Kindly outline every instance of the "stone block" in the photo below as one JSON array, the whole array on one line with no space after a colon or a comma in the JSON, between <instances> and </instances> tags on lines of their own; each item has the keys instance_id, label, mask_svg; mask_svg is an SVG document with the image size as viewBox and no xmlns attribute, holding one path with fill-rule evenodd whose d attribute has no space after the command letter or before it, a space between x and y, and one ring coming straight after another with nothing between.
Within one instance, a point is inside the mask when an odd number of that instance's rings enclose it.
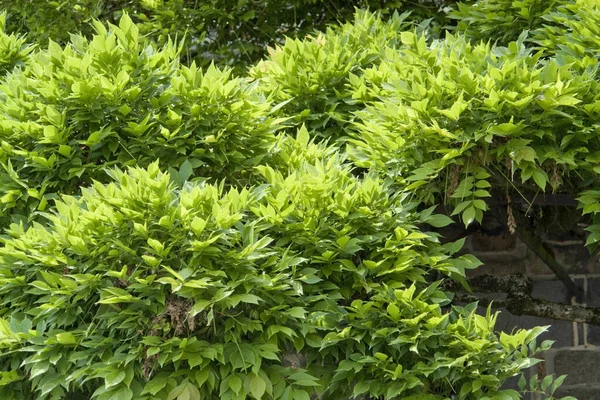
<instances>
[{"instance_id":1,"label":"stone block","mask_svg":"<svg viewBox=\"0 0 600 400\"><path fill-rule=\"evenodd\" d=\"M552 244L550 246L557 262L570 274L588 274L600 269L600 265L594 265L598 263L596 260L582 244L574 244L562 245ZM540 259L535 254L531 253L530 259L530 263L528 267L528 273L531 275L546 275L550 276L554 274L550 268Z\"/></svg>"},{"instance_id":2,"label":"stone block","mask_svg":"<svg viewBox=\"0 0 600 400\"><path fill-rule=\"evenodd\" d=\"M495 276L518 274L526 274L527 268L527 264L524 260L506 259L502 256L496 256L495 259L490 257L482 257L477 254L476 255L484 264L473 270L467 271L467 276L490 275L497 275Z\"/></svg>"},{"instance_id":3,"label":"stone block","mask_svg":"<svg viewBox=\"0 0 600 400\"><path fill-rule=\"evenodd\" d=\"M556 279L534 279L533 284L532 297L538 299L565 304L570 304L571 300L571 295L563 282Z\"/></svg>"},{"instance_id":4,"label":"stone block","mask_svg":"<svg viewBox=\"0 0 600 400\"><path fill-rule=\"evenodd\" d=\"M600 307L600 278L587 278L587 288L586 293L585 302L588 307ZM600 326L587 325L587 344L600 345Z\"/></svg>"},{"instance_id":5,"label":"stone block","mask_svg":"<svg viewBox=\"0 0 600 400\"><path fill-rule=\"evenodd\" d=\"M496 235L490 235L483 233L477 232L471 235L469 239L472 251L481 253L498 252L511 252L517 249L517 236L505 231L503 233Z\"/></svg>"},{"instance_id":6,"label":"stone block","mask_svg":"<svg viewBox=\"0 0 600 400\"><path fill-rule=\"evenodd\" d=\"M565 386L578 385L590 385L600 383L600 351L595 350L573 349L571 350L565 349L557 352L554 357L554 372L557 376L567 374L568 376L564 383ZM600 397L600 392L597 393Z\"/></svg>"},{"instance_id":7,"label":"stone block","mask_svg":"<svg viewBox=\"0 0 600 400\"><path fill-rule=\"evenodd\" d=\"M588 261L586 265L586 270L588 274L600 274L600 259L598 255L599 254L592 254Z\"/></svg>"},{"instance_id":8,"label":"stone block","mask_svg":"<svg viewBox=\"0 0 600 400\"><path fill-rule=\"evenodd\" d=\"M593 345L600 345L600 327L588 325L587 328L587 343Z\"/></svg>"},{"instance_id":9,"label":"stone block","mask_svg":"<svg viewBox=\"0 0 600 400\"><path fill-rule=\"evenodd\" d=\"M518 239L516 235L513 235L507 232L501 233L497 235L491 235L479 232L469 235L466 247L475 255L483 261L505 262L510 261L522 260L527 256L528 250L525 244Z\"/></svg>"},{"instance_id":10,"label":"stone block","mask_svg":"<svg viewBox=\"0 0 600 400\"><path fill-rule=\"evenodd\" d=\"M562 229L564 228L551 229L543 233L543 240L548 243L553 244L561 244L565 245L570 244L584 244L586 240L588 233L584 230L584 226L578 226L573 229L568 230Z\"/></svg>"},{"instance_id":11,"label":"stone block","mask_svg":"<svg viewBox=\"0 0 600 400\"><path fill-rule=\"evenodd\" d=\"M586 296L585 300L588 307L600 307L600 278L587 278L587 285Z\"/></svg>"},{"instance_id":12,"label":"stone block","mask_svg":"<svg viewBox=\"0 0 600 400\"><path fill-rule=\"evenodd\" d=\"M526 275L529 276L542 277L546 277L550 278L555 276L552 270L540 259L534 254L531 254L528 258L527 268Z\"/></svg>"}]
</instances>

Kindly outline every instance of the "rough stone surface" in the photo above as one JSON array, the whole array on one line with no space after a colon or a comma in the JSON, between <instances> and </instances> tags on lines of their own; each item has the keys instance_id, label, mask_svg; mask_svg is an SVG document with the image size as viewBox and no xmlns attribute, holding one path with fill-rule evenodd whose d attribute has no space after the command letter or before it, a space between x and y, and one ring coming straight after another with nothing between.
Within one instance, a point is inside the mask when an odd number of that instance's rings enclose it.
<instances>
[{"instance_id":1,"label":"rough stone surface","mask_svg":"<svg viewBox=\"0 0 600 400\"><path fill-rule=\"evenodd\" d=\"M503 233L496 235L490 235L478 232L470 236L470 245L473 252L514 252L517 248L517 237L505 231Z\"/></svg>"},{"instance_id":2,"label":"rough stone surface","mask_svg":"<svg viewBox=\"0 0 600 400\"><path fill-rule=\"evenodd\" d=\"M572 385L595 384L600 383L600 368L598 368L600 361L600 352L595 350L561 350L556 353L554 357L554 372L558 375L568 374L568 376L563 385Z\"/></svg>"},{"instance_id":3,"label":"rough stone surface","mask_svg":"<svg viewBox=\"0 0 600 400\"><path fill-rule=\"evenodd\" d=\"M600 278L596 277L597 278L587 278L587 285L586 302L587 306L592 307L600 307Z\"/></svg>"},{"instance_id":4,"label":"rough stone surface","mask_svg":"<svg viewBox=\"0 0 600 400\"><path fill-rule=\"evenodd\" d=\"M587 326L587 343L592 345L596 345L596 346L600 345L600 327L596 326ZM600 369L600 355L599 357L599 362L598 360L599 367Z\"/></svg>"},{"instance_id":5,"label":"rough stone surface","mask_svg":"<svg viewBox=\"0 0 600 400\"><path fill-rule=\"evenodd\" d=\"M533 281L533 286L532 297L543 300L566 304L570 304L571 296L564 283L556 279L537 279Z\"/></svg>"},{"instance_id":6,"label":"rough stone surface","mask_svg":"<svg viewBox=\"0 0 600 400\"><path fill-rule=\"evenodd\" d=\"M528 254L528 250L525 244L519 240L516 236L508 233L503 233L496 235L491 235L477 232L469 236L466 246L470 252L478 257L483 261L498 262L512 262L525 259Z\"/></svg>"},{"instance_id":7,"label":"rough stone surface","mask_svg":"<svg viewBox=\"0 0 600 400\"><path fill-rule=\"evenodd\" d=\"M581 244L575 244L569 243L565 245L555 244L550 244L552 251L557 262L570 274L583 274L592 273L596 267L595 262L587 249ZM553 273L547 265L534 254L530 252L529 259L528 273L531 275L553 275Z\"/></svg>"},{"instance_id":8,"label":"rough stone surface","mask_svg":"<svg viewBox=\"0 0 600 400\"><path fill-rule=\"evenodd\" d=\"M577 219L579 215L580 215L576 209L572 209L573 215L565 215L567 223L559 223L552 226L548 226L545 232L541 233L545 241L554 242L573 242L577 241L583 244L585 241L588 234L585 230L586 224L581 224L573 225L571 222L573 218Z\"/></svg>"},{"instance_id":9,"label":"rough stone surface","mask_svg":"<svg viewBox=\"0 0 600 400\"><path fill-rule=\"evenodd\" d=\"M590 257L586 266L586 270L588 274L600 274L600 255L596 254Z\"/></svg>"},{"instance_id":10,"label":"rough stone surface","mask_svg":"<svg viewBox=\"0 0 600 400\"><path fill-rule=\"evenodd\" d=\"M479 254L475 254L484 264L477 269L468 271L468 276L475 276L487 274L496 276L518 274L525 274L527 270L527 263L523 260L512 260L508 261L504 260L500 257L496 257L496 259L491 259L483 257Z\"/></svg>"},{"instance_id":11,"label":"rough stone surface","mask_svg":"<svg viewBox=\"0 0 600 400\"><path fill-rule=\"evenodd\" d=\"M594 277L596 278L587 278L587 287L585 299L585 304L589 307L600 307L600 278ZM596 345L600 345L600 326L587 325L587 344Z\"/></svg>"}]
</instances>

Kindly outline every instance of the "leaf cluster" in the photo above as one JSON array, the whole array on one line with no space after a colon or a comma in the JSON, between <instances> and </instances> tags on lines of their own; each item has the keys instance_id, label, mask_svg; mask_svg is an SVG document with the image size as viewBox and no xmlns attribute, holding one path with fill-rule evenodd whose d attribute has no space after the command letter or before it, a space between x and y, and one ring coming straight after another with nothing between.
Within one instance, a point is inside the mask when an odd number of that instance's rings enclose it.
<instances>
[{"instance_id":1,"label":"leaf cluster","mask_svg":"<svg viewBox=\"0 0 600 400\"><path fill-rule=\"evenodd\" d=\"M29 46L26 42L25 38L14 34L7 34L5 29L6 25L6 13L2 13L0 16L0 76L3 76L12 71L15 67L23 64L27 60L29 53L33 50L33 46Z\"/></svg>"},{"instance_id":2,"label":"leaf cluster","mask_svg":"<svg viewBox=\"0 0 600 400\"><path fill-rule=\"evenodd\" d=\"M535 340L546 328L496 333L496 313L477 314L477 305L455 306L443 280L456 280L467 289L466 272L482 264L472 255L460 253L464 240L446 243L430 227L443 228L454 220L435 213L437 204L449 203L466 225L482 219L490 195L576 189L584 213L599 214L597 114L599 101L594 40L582 29L576 34L559 26L583 27L584 19L545 14L543 18L559 18L555 30L539 28L532 37L543 47L543 35L561 37L565 44L547 50L532 48L525 32L505 47L448 34L444 39L432 34L431 22L409 24L406 14L381 15L357 11L355 21L301 39L288 39L252 68L248 77L233 77L230 69L181 64L180 56L197 44L175 45L168 36L188 23L177 19L187 12L167 12L172 5L208 15L230 10L165 0L143 2L143 8L165 11L133 16L146 21L138 25L125 13L117 24L94 21L95 35L74 34L68 42L39 47L0 80L0 197L6 230L0 253L0 397L19 399L288 399L292 400L357 398L400 399L518 399L522 394L502 388L504 381L536 363L535 354L551 347ZM209 26L199 25L207 33L201 42L225 53L242 51ZM226 34L243 33L244 24L235 17ZM591 225L590 244L600 241L599 225ZM142 37L148 28L152 24L158 43ZM252 3L236 1L236 7L245 11ZM301 3L325 8L325 1ZM246 23L260 17L248 13Z\"/></svg>"},{"instance_id":3,"label":"leaf cluster","mask_svg":"<svg viewBox=\"0 0 600 400\"><path fill-rule=\"evenodd\" d=\"M473 306L448 313L441 309L450 299L426 277L433 270L463 281L465 269L480 265L471 255L453 256L462 243L440 244L437 234L418 229L423 223L445 224L432 210L416 212L391 193L382 180L374 176L355 178L337 156L280 173L267 166L259 168L268 184L239 190L208 184L186 184L180 190L155 162L146 169L109 170L113 182L83 189L80 197L62 196L46 225L35 223L29 230L14 223L0 251L0 302L7 305L0 318L0 361L3 377L0 393L6 398L60 398L73 393L96 399L211 399L246 398L307 399L315 393L328 400L368 394L373 397L404 398L421 395L441 396L459 388L463 399L502 395L518 398L516 393L498 390L504 380L536 362L526 354L539 351L534 340L544 329L523 330L511 335L493 333L496 315L477 316Z\"/></svg>"},{"instance_id":4,"label":"leaf cluster","mask_svg":"<svg viewBox=\"0 0 600 400\"><path fill-rule=\"evenodd\" d=\"M253 85L241 78L232 78L230 70L222 70L212 66L204 70L193 65L186 67L179 64L177 48L171 43L159 48L142 39L135 24L125 15L118 26L95 23L97 33L90 41L79 35L69 44L63 47L51 42L48 48L33 53L26 65L8 76L1 84L0 125L0 160L2 164L0 197L4 213L11 209L14 217L20 210L27 215L35 210L44 211L47 202L58 193L70 194L98 179L105 179L104 168L114 165L122 166L133 165L146 166L157 159L167 166L180 172L180 182L193 175L215 179L245 180L254 166L269 153L269 149L275 142L274 132L280 122L271 116L271 107Z\"/></svg>"},{"instance_id":5,"label":"leaf cluster","mask_svg":"<svg viewBox=\"0 0 600 400\"><path fill-rule=\"evenodd\" d=\"M520 1L506 0L479 0L471 2L467 1L457 3L456 8L450 12L449 18L457 21L456 29L474 41L490 41L505 45L516 40L521 33L526 30L535 30L544 26L546 16L560 5L571 3L567 0L524 0Z\"/></svg>"},{"instance_id":6,"label":"leaf cluster","mask_svg":"<svg viewBox=\"0 0 600 400\"><path fill-rule=\"evenodd\" d=\"M452 4L453 0L427 0L416 3L404 0L264 0L260 1L240 0L215 0L205 1L181 0L113 0L109 1L77 0L48 1L44 0L26 0L16 3L11 0L0 0L0 10L5 9L10 15L10 32L19 32L27 35L30 41L44 45L50 40L63 44L69 43L71 34L81 33L89 37L95 33L91 23L95 18L116 24L123 13L129 13L138 25L141 32L159 44L165 44L170 40L185 39L185 52L184 57L189 65L194 60L200 67L206 67L213 62L222 67L229 66L237 67L241 70L257 61L265 54L267 46L282 42L285 37L300 38L317 30L325 31L329 24L351 20L356 8L378 10L391 15L396 10L412 11L415 19L433 18L439 27L443 26L445 14L437 12L445 3Z\"/></svg>"},{"instance_id":7,"label":"leaf cluster","mask_svg":"<svg viewBox=\"0 0 600 400\"><path fill-rule=\"evenodd\" d=\"M541 59L541 53L524 46L524 37L506 47L494 47L485 43L472 44L460 37L449 36L443 41L427 42L424 37L411 32L404 32L402 36L407 47L398 49L384 62L365 71L353 85L357 93L367 92L366 98L374 99L362 110L356 112L355 130L347 141L350 157L360 166L385 171L405 190L416 194L426 204L441 200L455 206L454 212L461 215L466 226L475 220L480 221L488 207L485 201L491 194L490 187L519 196L535 194L546 190L571 192L575 194L594 187L598 170L596 149L600 148L595 136L598 86L595 78L598 60L589 58L590 68L583 69L562 63L557 59ZM592 208L584 208L584 213L592 212Z\"/></svg>"}]
</instances>

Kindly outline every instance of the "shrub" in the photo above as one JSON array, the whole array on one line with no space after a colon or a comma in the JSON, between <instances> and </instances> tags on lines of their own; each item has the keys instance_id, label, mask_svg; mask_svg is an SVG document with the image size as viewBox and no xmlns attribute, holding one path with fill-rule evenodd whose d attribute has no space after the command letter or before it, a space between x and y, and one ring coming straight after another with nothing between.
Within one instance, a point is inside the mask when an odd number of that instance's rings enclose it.
<instances>
[{"instance_id":1,"label":"shrub","mask_svg":"<svg viewBox=\"0 0 600 400\"><path fill-rule=\"evenodd\" d=\"M592 0L579 0L563 4L543 16L544 25L532 33L532 37L539 46L548 54L554 56L563 63L572 63L577 67L584 69L589 68L595 68L600 57L600 45L598 27L600 23L600 5Z\"/></svg>"},{"instance_id":2,"label":"shrub","mask_svg":"<svg viewBox=\"0 0 600 400\"><path fill-rule=\"evenodd\" d=\"M95 32L89 24L94 18L115 23L124 12L129 13L139 25L140 31L160 44L166 44L171 38L186 39L185 59L190 63L194 60L198 66L204 67L214 62L221 66L235 66L243 68L259 60L265 53L267 46L280 43L284 36L293 38L302 37L317 30L324 31L329 24L352 19L356 7L382 11L390 15L397 9L411 10L416 19L431 18L437 21L438 27L443 25L444 14L437 12L446 3L454 1L426 0L416 4L402 0L264 0L260 1L238 0L213 0L200 2L188 0L120 0L103 1L81 0L66 0L59 3L45 0L23 0L17 4L11 0L0 0L0 10L5 9L12 15L10 30L28 34L29 40L46 45L49 39L61 43L67 43L74 32L90 36Z\"/></svg>"},{"instance_id":3,"label":"shrub","mask_svg":"<svg viewBox=\"0 0 600 400\"><path fill-rule=\"evenodd\" d=\"M241 78L232 78L230 70L220 70L212 65L205 72L194 65L189 67L179 66L176 47L170 43L159 49L141 40L135 26L126 15L121 19L120 26L95 24L97 33L91 41L79 36L63 48L51 42L48 49L34 53L25 67L9 76L0 88L0 136L2 143L0 158L3 164L1 198L3 210L21 211L27 214L36 209L44 210L46 201L57 193L72 194L95 179L104 179L103 169L108 166L147 165L157 159L161 159L161 165L180 170L184 180L192 174L217 179L244 180L253 167L265 156L275 141L274 132L279 122L269 116L270 106L254 87Z\"/></svg>"},{"instance_id":4,"label":"shrub","mask_svg":"<svg viewBox=\"0 0 600 400\"><path fill-rule=\"evenodd\" d=\"M481 220L492 187L503 197L507 192L519 196L525 194L533 196L539 191L575 188L582 189L596 184L597 158L589 149L595 149L596 109L597 84L593 71L580 71L552 60L540 62L540 54L524 48L522 41L511 43L507 49L483 44L472 45L459 38L450 37L429 47L424 39L410 33L404 33L406 48L399 49L393 58L365 73L355 87L355 92L370 91L379 99L364 110L356 113L360 118L348 151L359 166L378 169L391 175L403 189L415 193L426 203L446 201L455 206L454 213L460 213L465 224Z\"/></svg>"},{"instance_id":5,"label":"shrub","mask_svg":"<svg viewBox=\"0 0 600 400\"><path fill-rule=\"evenodd\" d=\"M436 234L420 231L416 225L447 223L445 217L411 211L404 202L392 195L378 177L355 178L336 156L283 174L266 167L260 168L269 185L240 190L208 185L187 184L177 191L166 174L160 173L156 162L146 169L110 170L114 182L85 189L79 199L63 195L46 226L37 224L26 230L14 224L0 251L0 302L5 305L0 318L2 379L0 392L6 399L63 398L69 394L101 399L309 398L314 391L327 400L367 394L373 397L402 398L420 394L440 399L459 387L463 398L479 398L495 394L518 398L515 391L498 391L503 380L535 362L527 355L538 350L533 339L544 330L521 331L512 336L493 334L495 315L479 316L470 308L444 313L441 307L449 302L437 283L428 283L427 276L433 270L461 279L465 269L479 265L472 256L451 257L461 243L440 244Z\"/></svg>"},{"instance_id":6,"label":"shrub","mask_svg":"<svg viewBox=\"0 0 600 400\"><path fill-rule=\"evenodd\" d=\"M359 13L356 21L303 40L289 40L252 71L251 79L231 77L231 70L179 65L181 50L165 35L180 26L168 25L155 36L161 45L140 39L138 28L125 13L118 26L94 22L95 36L74 35L65 46L52 41L5 76L0 86L1 202L12 224L0 241L0 397L15 399L266 399L355 398L406 399L519 399L519 392L501 389L504 381L537 362L532 356L550 346L535 339L545 328L495 334L495 314L476 315L476 304L455 307L444 283L454 279L468 289L465 272L481 264L473 255L459 253L465 239L446 243L428 227L443 228L453 219L433 212L447 195L467 225L482 216L493 183L518 193L565 187L559 172L573 171L584 212L598 213L596 128L597 88L593 56L572 65L526 47L526 34L504 47L469 42L463 37L430 38L426 23L409 29L404 16L395 15L386 21L370 13ZM144 7L169 7L187 2L144 2ZM300 127L294 138L283 128ZM600 242L594 230L589 243ZM235 2L242 9L251 3Z\"/></svg>"},{"instance_id":7,"label":"shrub","mask_svg":"<svg viewBox=\"0 0 600 400\"><path fill-rule=\"evenodd\" d=\"M358 11L354 22L335 28L331 28L325 33L302 40L287 39L285 45L270 50L270 57L260 62L250 71L250 75L259 81L262 88L278 102L286 102L285 106L281 108L282 115L289 117L297 124L306 123L309 130L318 134L322 137L339 137L352 117L352 112L360 108L363 104L355 99L352 92L347 90L349 80L356 78L355 74L360 74L364 68L379 64L386 51L399 45L398 33L408 27L407 14L400 15L396 14L388 21L383 21L379 15Z\"/></svg>"},{"instance_id":8,"label":"shrub","mask_svg":"<svg viewBox=\"0 0 600 400\"><path fill-rule=\"evenodd\" d=\"M111 7L106 5L114 4L117 9L126 4L129 0L113 0L109 2L89 0L68 0L60 2L41 0L24 0L17 2L10 0L0 0L0 10L7 12L9 17L9 22L7 27L9 32L18 32L26 36L29 42L33 42L46 46L50 40L62 43L68 42L70 35L81 32L85 34L92 34L93 30L90 24L93 18L97 18L104 15L109 16Z\"/></svg>"},{"instance_id":9,"label":"shrub","mask_svg":"<svg viewBox=\"0 0 600 400\"><path fill-rule=\"evenodd\" d=\"M508 0L480 0L472 2L458 2L455 10L449 13L449 18L457 20L457 29L471 39L477 40L496 42L502 46L516 40L523 31L542 28L545 23L545 16L556 9L559 5L571 3L564 0L524 0L520 1Z\"/></svg>"}]
</instances>

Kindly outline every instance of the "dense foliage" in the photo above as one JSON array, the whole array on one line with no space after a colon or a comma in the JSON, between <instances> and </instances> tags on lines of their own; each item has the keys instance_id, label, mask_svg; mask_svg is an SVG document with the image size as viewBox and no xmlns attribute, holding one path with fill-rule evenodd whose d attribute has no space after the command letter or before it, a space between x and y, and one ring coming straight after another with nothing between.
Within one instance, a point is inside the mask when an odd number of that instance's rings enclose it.
<instances>
[{"instance_id":1,"label":"dense foliage","mask_svg":"<svg viewBox=\"0 0 600 400\"><path fill-rule=\"evenodd\" d=\"M6 14L2 13L0 16L0 76L4 76L8 72L18 65L21 65L27 59L28 55L33 48L32 46L26 44L26 40L25 39L14 34L7 34L5 30Z\"/></svg>"},{"instance_id":2,"label":"dense foliage","mask_svg":"<svg viewBox=\"0 0 600 400\"><path fill-rule=\"evenodd\" d=\"M439 205L448 205L466 226L482 220L490 197L508 199L508 224L514 224L510 198L529 198L547 190L578 195L583 214L588 214L589 246L600 242L598 109L598 40L594 33L600 10L593 0L541 2L529 1L428 2L424 9L402 2L356 2L385 12L356 11L353 21L327 27L334 19L346 20L354 11L348 2L304 1L279 2L215 1L201 4L182 0L48 3L29 0L20 10L0 1L9 13L9 30L0 34L0 191L2 239L0 250L0 397L14 399L313 399L518 399L523 394L502 388L505 381L537 362L534 355L550 346L535 339L545 328L495 333L496 313L476 314L476 305L458 306L444 284L453 279L467 288L466 271L481 264L475 257L461 252L463 241L449 242L435 231L455 221L435 211ZM546 377L540 387L550 398L563 378ZM263 54L269 43L268 56L234 75L228 64L243 67ZM289 21L289 8L299 13Z\"/></svg>"},{"instance_id":3,"label":"dense foliage","mask_svg":"<svg viewBox=\"0 0 600 400\"><path fill-rule=\"evenodd\" d=\"M130 14L143 34L151 37L159 43L164 43L174 37L185 38L185 57L188 61L195 60L198 65L206 66L214 61L221 65L248 65L264 56L266 46L280 41L285 37L302 37L316 30L325 30L328 24L352 19L355 8L365 8L390 13L399 8L411 10L416 19L431 18L437 21L438 28L442 26L446 13L438 11L446 4L454 4L453 0L299 0L270 0L262 1L240 0L213 0L200 2L195 0L113 0L107 1L85 0L65 0L58 2L43 0L0 0L0 9L6 9L11 15L10 30L27 34L30 40L44 44L51 40L61 43L67 43L72 33L82 32L86 37L94 33L90 23L94 18L116 23L124 12Z\"/></svg>"},{"instance_id":4,"label":"dense foliage","mask_svg":"<svg viewBox=\"0 0 600 400\"><path fill-rule=\"evenodd\" d=\"M71 194L94 179L105 179L104 168L113 165L147 165L158 158L163 166L182 170L183 181L193 174L217 179L225 177L243 179L245 174L263 158L275 141L274 131L278 122L269 115L271 107L253 85L249 85L245 80L231 77L231 72L211 66L204 71L194 66L179 66L176 47L168 44L160 48L141 40L136 26L125 16L119 26L95 24L98 33L89 41L80 36L63 48L52 42L48 48L31 55L31 62L11 74L2 84L0 108L0 137L3 141L0 159L4 166L0 191L3 210L31 212L36 209L44 210L46 202L57 193Z\"/></svg>"},{"instance_id":5,"label":"dense foliage","mask_svg":"<svg viewBox=\"0 0 600 400\"><path fill-rule=\"evenodd\" d=\"M1 304L11 304L11 319L2 320L2 347L12 350L3 357L5 385L1 395L10 398L61 398L69 391L99 399L230 398L309 398L313 391L330 400L364 393L391 398L421 393L442 394L460 388L473 399L497 390L504 380L532 362L520 353L542 330L497 336L492 332L495 316L478 316L468 309L443 314L440 306L448 304L448 297L438 289L439 282L428 284L424 276L432 270L462 280L466 269L480 264L471 256L450 257L461 247L459 243L440 244L437 235L419 231L415 225L429 222L439 226L446 222L442 216L409 212L378 177L355 178L337 156L280 172L267 166L260 168L268 184L248 189L224 191L220 186L189 184L178 190L154 163L147 169L109 170L114 182L106 186L96 183L78 199L64 196L49 219L49 226L37 225L25 231L15 225L9 233L13 236L0 251L2 285ZM293 357L296 351L303 357L290 360L302 364L284 368L281 356ZM306 145L306 132L298 139ZM22 384L21 368L28 377Z\"/></svg>"}]
</instances>

